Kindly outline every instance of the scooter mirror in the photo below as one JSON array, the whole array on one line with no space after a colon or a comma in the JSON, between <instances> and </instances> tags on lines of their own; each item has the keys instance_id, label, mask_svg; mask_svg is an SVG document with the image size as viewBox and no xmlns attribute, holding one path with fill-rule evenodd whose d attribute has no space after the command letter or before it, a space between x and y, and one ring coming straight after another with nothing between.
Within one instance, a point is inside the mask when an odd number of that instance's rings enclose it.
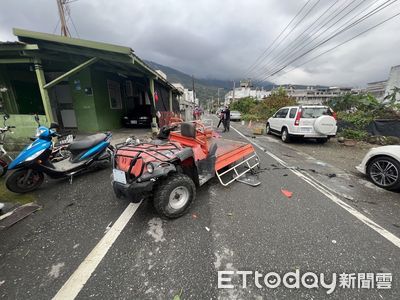
<instances>
[{"instance_id":1,"label":"scooter mirror","mask_svg":"<svg viewBox=\"0 0 400 300\"><path fill-rule=\"evenodd\" d=\"M6 112L3 117L5 121L10 118L10 117Z\"/></svg>"},{"instance_id":2,"label":"scooter mirror","mask_svg":"<svg viewBox=\"0 0 400 300\"><path fill-rule=\"evenodd\" d=\"M36 113L34 117L35 121L39 124L37 125L40 125L40 120L38 115Z\"/></svg>"}]
</instances>

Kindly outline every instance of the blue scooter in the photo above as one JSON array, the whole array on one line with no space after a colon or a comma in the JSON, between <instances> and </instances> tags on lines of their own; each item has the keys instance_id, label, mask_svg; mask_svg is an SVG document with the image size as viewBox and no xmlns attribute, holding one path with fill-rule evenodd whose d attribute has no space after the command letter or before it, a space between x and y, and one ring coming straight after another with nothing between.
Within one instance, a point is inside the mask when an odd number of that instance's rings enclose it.
<instances>
[{"instance_id":1,"label":"blue scooter","mask_svg":"<svg viewBox=\"0 0 400 300\"><path fill-rule=\"evenodd\" d=\"M111 132L97 134L74 140L67 148L71 153L70 158L54 163L50 161L53 145L51 138L61 136L55 131L60 126L56 123L51 123L50 128L40 125L39 118L36 114L35 119L38 124L37 132L33 142L22 150L22 152L12 161L8 167L9 170L14 170L6 180L6 187L11 191L17 193L26 193L36 190L43 183L45 174L54 179L61 178L72 178L76 174L80 173L87 170L95 165L110 165L112 158L113 149L110 142L112 136Z\"/></svg>"}]
</instances>

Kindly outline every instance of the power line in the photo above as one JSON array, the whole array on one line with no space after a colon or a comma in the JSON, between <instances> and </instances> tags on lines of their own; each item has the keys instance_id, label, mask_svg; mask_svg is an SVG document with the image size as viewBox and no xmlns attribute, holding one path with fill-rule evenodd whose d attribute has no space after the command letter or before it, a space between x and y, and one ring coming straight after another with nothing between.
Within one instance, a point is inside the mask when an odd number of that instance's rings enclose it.
<instances>
[{"instance_id":1,"label":"power line","mask_svg":"<svg viewBox=\"0 0 400 300\"><path fill-rule=\"evenodd\" d=\"M325 14L337 4L339 0L338 0L335 2L330 6L309 26L293 41L288 45L290 45L296 42L300 37L317 23ZM283 52L284 54L287 50L287 47ZM255 74L261 74L260 69L260 71Z\"/></svg>"},{"instance_id":2,"label":"power line","mask_svg":"<svg viewBox=\"0 0 400 300\"><path fill-rule=\"evenodd\" d=\"M277 41L282 35L286 30L294 21L301 13L311 0L308 0L303 6L300 10L295 16L286 26L281 32L274 40L263 52L251 65L245 73L245 75L249 73L252 68L257 65L258 62L268 51Z\"/></svg>"},{"instance_id":3,"label":"power line","mask_svg":"<svg viewBox=\"0 0 400 300\"><path fill-rule=\"evenodd\" d=\"M272 73L266 75L263 80L264 80L273 76L277 74L294 62L303 57L334 38L339 35L360 23L374 15L383 9L387 7L392 4L399 0L389 0L387 1L357 20L351 24L347 26L338 32L327 38L312 48L298 56L297 57L278 69L273 71ZM390 1L392 1L391 3L385 4Z\"/></svg>"},{"instance_id":4,"label":"power line","mask_svg":"<svg viewBox=\"0 0 400 300\"><path fill-rule=\"evenodd\" d=\"M293 47L292 47L290 51L287 55L286 54L282 60L283 61L289 57L295 50L305 42L311 38L321 30L324 26L328 24L347 9L349 7L355 2L351 0L350 1L345 7L340 7L334 11L331 15L328 15L328 20L320 26L316 28L318 30L313 32L312 32L308 38L304 39L303 39ZM297 50L301 50L305 47L310 44L320 36L328 30L334 26L349 13L351 12L358 7L361 3L365 2L365 0L361 0L361 1L357 6L352 9L344 16L338 20L334 23L327 27L324 31L320 33L307 44L307 43L302 47ZM270 69L274 69L277 67L276 63L278 62L278 58L282 57L282 52L276 59L276 60L272 65ZM334 17L329 18L329 16L333 16ZM264 73L263 77L265 75L265 71Z\"/></svg>"},{"instance_id":5,"label":"power line","mask_svg":"<svg viewBox=\"0 0 400 300\"><path fill-rule=\"evenodd\" d=\"M283 63L285 59L290 58L290 55L297 53L301 50L310 45L319 37L323 34L328 30L333 27L345 17L357 8L358 8L361 3L365 2L365 0L360 0L362 1L343 16L327 27L324 31L320 32L321 30L322 29L337 17L339 16L349 8L354 2L350 0L348 4L341 8L339 8L339 10L336 14L337 9L332 13L333 17L332 17L321 25L317 30L318 31L313 32L310 37L302 41L283 58L279 63ZM265 71L263 75L259 74L262 76L266 76L266 74L269 74L276 70L279 65L275 63L271 68L272 70L266 72ZM300 49L299 47L303 44L301 43L305 42L310 39L311 37L311 40L303 45ZM315 37L313 37L314 34Z\"/></svg>"},{"instance_id":6,"label":"power line","mask_svg":"<svg viewBox=\"0 0 400 300\"><path fill-rule=\"evenodd\" d=\"M279 76L275 76L273 77L278 78L302 66L320 57L345 44L370 31L391 20L400 15L400 12L396 14L373 26L365 30L351 38L331 48L316 56L285 72Z\"/></svg>"},{"instance_id":7,"label":"power line","mask_svg":"<svg viewBox=\"0 0 400 300\"><path fill-rule=\"evenodd\" d=\"M318 0L306 13L300 20L286 35L277 45L269 54L271 54L274 50L279 48L279 47L282 43L296 28L311 12L317 5L321 0ZM268 59L268 56L270 55L266 55L264 59L264 63L263 66L261 66L261 68L266 65L266 63L271 59ZM260 66L257 66L256 69L259 68L260 68Z\"/></svg>"}]
</instances>

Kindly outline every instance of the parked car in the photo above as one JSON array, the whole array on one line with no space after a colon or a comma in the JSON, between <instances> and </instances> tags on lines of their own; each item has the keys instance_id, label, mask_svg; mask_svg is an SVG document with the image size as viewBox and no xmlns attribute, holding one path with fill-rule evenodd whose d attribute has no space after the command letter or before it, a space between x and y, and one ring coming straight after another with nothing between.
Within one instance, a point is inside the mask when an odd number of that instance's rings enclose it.
<instances>
[{"instance_id":1,"label":"parked car","mask_svg":"<svg viewBox=\"0 0 400 300\"><path fill-rule=\"evenodd\" d=\"M266 127L266 134L276 134L281 136L282 141L286 143L290 141L292 137L316 139L318 143L326 143L328 139L335 136L337 131L336 119L336 115L330 107L319 105L307 105L302 106L296 106L284 107L278 110L272 117L267 120Z\"/></svg>"},{"instance_id":2,"label":"parked car","mask_svg":"<svg viewBox=\"0 0 400 300\"><path fill-rule=\"evenodd\" d=\"M242 114L238 111L231 111L230 114L230 120L233 121L240 121L242 116L240 115Z\"/></svg>"},{"instance_id":3,"label":"parked car","mask_svg":"<svg viewBox=\"0 0 400 300\"><path fill-rule=\"evenodd\" d=\"M358 171L368 176L374 184L382 188L389 190L400 190L400 145L392 145L388 146L384 146L371 149L366 155L362 161L361 164L356 167Z\"/></svg>"},{"instance_id":4,"label":"parked car","mask_svg":"<svg viewBox=\"0 0 400 300\"><path fill-rule=\"evenodd\" d=\"M150 127L151 125L152 120L151 115L151 107L150 105L147 105L143 106L139 106L132 110L128 111L126 115L124 116L122 120L125 127Z\"/></svg>"}]
</instances>

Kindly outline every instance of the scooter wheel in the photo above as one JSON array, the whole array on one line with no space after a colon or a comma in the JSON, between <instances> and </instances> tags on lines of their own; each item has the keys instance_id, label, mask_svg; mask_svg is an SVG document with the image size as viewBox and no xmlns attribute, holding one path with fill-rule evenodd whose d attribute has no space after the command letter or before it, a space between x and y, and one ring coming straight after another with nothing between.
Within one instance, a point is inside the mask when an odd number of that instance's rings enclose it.
<instances>
[{"instance_id":1,"label":"scooter wheel","mask_svg":"<svg viewBox=\"0 0 400 300\"><path fill-rule=\"evenodd\" d=\"M4 176L6 174L7 170L7 166L4 166L0 164L0 177Z\"/></svg>"},{"instance_id":2,"label":"scooter wheel","mask_svg":"<svg viewBox=\"0 0 400 300\"><path fill-rule=\"evenodd\" d=\"M29 169L24 169L22 170L17 170L12 173L7 177L6 182L6 187L11 191L15 193L22 193L20 194L31 192L35 190L43 183L44 179L44 174L41 172L35 170L31 170L29 178L27 178Z\"/></svg>"}]
</instances>

